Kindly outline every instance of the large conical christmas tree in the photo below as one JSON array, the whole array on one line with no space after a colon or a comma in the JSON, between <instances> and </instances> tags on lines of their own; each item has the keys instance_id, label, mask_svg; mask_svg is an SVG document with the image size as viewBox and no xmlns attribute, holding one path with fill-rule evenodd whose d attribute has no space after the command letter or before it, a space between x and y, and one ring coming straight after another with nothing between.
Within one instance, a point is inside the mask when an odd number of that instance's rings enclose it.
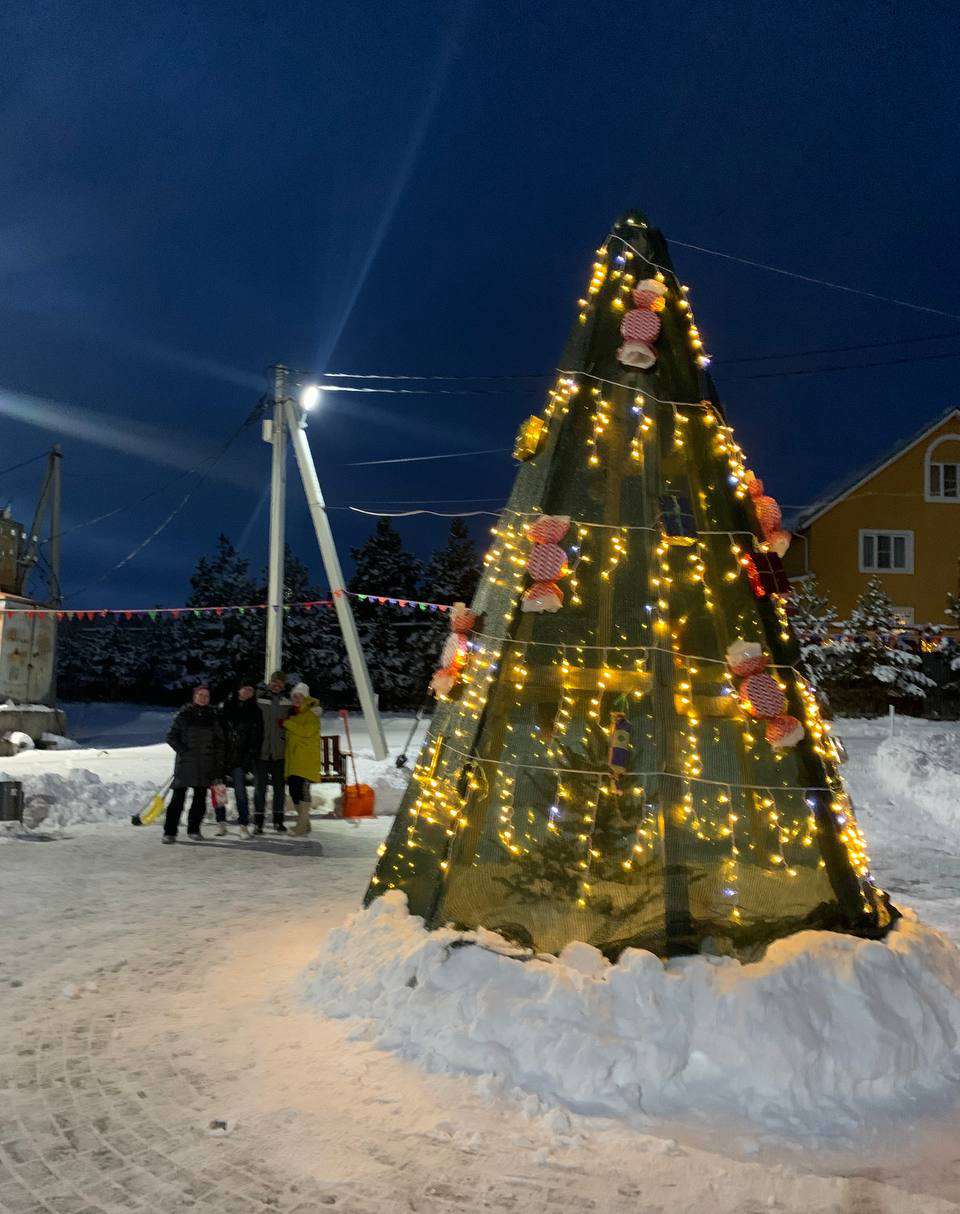
<instances>
[{"instance_id":1,"label":"large conical christmas tree","mask_svg":"<svg viewBox=\"0 0 960 1214\"><path fill-rule=\"evenodd\" d=\"M556 953L572 940L587 941L614 958L628 945L672 955L705 949L748 956L772 938L809 927L881 936L897 913L871 881L863 841L838 771L836 750L799 671L778 553L788 541L775 503L747 469L704 370L709 361L662 236L634 212L616 224L599 251L546 408L521 428L516 455L523 462L485 560L468 647L449 664L458 680L440 699L427 742L369 888L367 900L397 887L430 926L486 927L537 950Z\"/></svg>"}]
</instances>

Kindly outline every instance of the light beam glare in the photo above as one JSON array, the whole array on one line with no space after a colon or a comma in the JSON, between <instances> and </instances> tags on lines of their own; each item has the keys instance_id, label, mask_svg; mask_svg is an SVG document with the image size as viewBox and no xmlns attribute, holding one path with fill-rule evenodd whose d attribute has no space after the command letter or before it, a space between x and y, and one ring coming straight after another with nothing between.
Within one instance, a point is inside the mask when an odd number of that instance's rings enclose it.
<instances>
[{"instance_id":1,"label":"light beam glare","mask_svg":"<svg viewBox=\"0 0 960 1214\"><path fill-rule=\"evenodd\" d=\"M358 273L352 275L352 284L346 303L324 349L319 350L315 366L325 368L336 349L395 216L403 193L409 182L453 65L462 48L465 34L476 8L477 0L468 0L460 5L451 27L443 41L437 69L418 118L410 135L394 181L385 198L384 206Z\"/></svg>"}]
</instances>

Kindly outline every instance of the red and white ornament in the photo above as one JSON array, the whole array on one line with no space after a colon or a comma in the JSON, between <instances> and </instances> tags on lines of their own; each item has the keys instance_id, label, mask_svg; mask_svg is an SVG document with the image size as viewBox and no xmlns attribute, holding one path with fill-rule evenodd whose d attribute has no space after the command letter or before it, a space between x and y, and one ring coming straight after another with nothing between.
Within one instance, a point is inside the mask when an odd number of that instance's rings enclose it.
<instances>
[{"instance_id":1,"label":"red and white ornament","mask_svg":"<svg viewBox=\"0 0 960 1214\"><path fill-rule=\"evenodd\" d=\"M552 582L565 575L567 571L567 557L565 551L559 545L552 543L534 545L528 558L526 568L528 575L536 582Z\"/></svg>"},{"instance_id":2,"label":"red and white ornament","mask_svg":"<svg viewBox=\"0 0 960 1214\"><path fill-rule=\"evenodd\" d=\"M525 613L553 613L559 610L563 604L563 592L555 582L537 582L530 586L524 595L520 610Z\"/></svg>"},{"instance_id":3,"label":"red and white ornament","mask_svg":"<svg viewBox=\"0 0 960 1214\"><path fill-rule=\"evenodd\" d=\"M525 530L529 539L537 544L555 544L566 535L571 521L569 516L557 516L541 515L532 519L527 525Z\"/></svg>"},{"instance_id":4,"label":"red and white ornament","mask_svg":"<svg viewBox=\"0 0 960 1214\"><path fill-rule=\"evenodd\" d=\"M784 714L779 716L768 722L765 732L766 741L775 749L791 748L797 745L804 736L804 729L800 721L793 716Z\"/></svg>"},{"instance_id":5,"label":"red and white ornament","mask_svg":"<svg viewBox=\"0 0 960 1214\"><path fill-rule=\"evenodd\" d=\"M646 279L637 283L632 293L632 298L636 308L658 311L663 310L667 289L664 283L656 279Z\"/></svg>"},{"instance_id":6,"label":"red and white ornament","mask_svg":"<svg viewBox=\"0 0 960 1214\"><path fill-rule=\"evenodd\" d=\"M656 361L656 355L652 347L642 342L627 342L618 349L617 354L618 361L623 365L629 366L644 370L653 366Z\"/></svg>"},{"instance_id":7,"label":"red and white ornament","mask_svg":"<svg viewBox=\"0 0 960 1214\"><path fill-rule=\"evenodd\" d=\"M730 645L726 652L726 661L732 673L739 677L748 676L762 671L768 666L768 658L763 653L762 648L759 643L739 640Z\"/></svg>"},{"instance_id":8,"label":"red and white ornament","mask_svg":"<svg viewBox=\"0 0 960 1214\"><path fill-rule=\"evenodd\" d=\"M441 654L440 665L433 675L428 689L437 696L447 695L458 682L469 655L469 632L475 625L477 616L462 602L455 602L448 613L451 631L446 640Z\"/></svg>"},{"instance_id":9,"label":"red and white ornament","mask_svg":"<svg viewBox=\"0 0 960 1214\"><path fill-rule=\"evenodd\" d=\"M782 690L773 677L765 672L760 672L743 679L738 688L740 699L746 709L752 716L764 719L770 719L778 717L786 711L786 698Z\"/></svg>"},{"instance_id":10,"label":"red and white ornament","mask_svg":"<svg viewBox=\"0 0 960 1214\"><path fill-rule=\"evenodd\" d=\"M621 322L621 332L625 340L617 353L618 360L621 364L643 370L649 369L657 361L653 345L660 333L661 323L658 313L664 309L667 290L666 285L655 278L639 281L632 293L635 309L628 311Z\"/></svg>"},{"instance_id":11,"label":"red and white ornament","mask_svg":"<svg viewBox=\"0 0 960 1214\"><path fill-rule=\"evenodd\" d=\"M755 498L755 505L758 521L765 537L780 529L782 521L782 513L778 502L770 496L764 495Z\"/></svg>"},{"instance_id":12,"label":"red and white ornament","mask_svg":"<svg viewBox=\"0 0 960 1214\"><path fill-rule=\"evenodd\" d=\"M638 342L651 343L659 336L661 325L660 317L653 312L640 310L631 310L626 313L621 324L621 333L627 342Z\"/></svg>"}]
</instances>

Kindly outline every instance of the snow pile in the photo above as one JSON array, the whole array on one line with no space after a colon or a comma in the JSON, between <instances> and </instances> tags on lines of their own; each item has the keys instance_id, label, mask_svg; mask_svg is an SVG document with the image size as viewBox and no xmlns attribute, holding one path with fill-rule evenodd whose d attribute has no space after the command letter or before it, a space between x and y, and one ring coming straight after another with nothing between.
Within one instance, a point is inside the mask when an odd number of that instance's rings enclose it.
<instances>
[{"instance_id":1,"label":"snow pile","mask_svg":"<svg viewBox=\"0 0 960 1214\"><path fill-rule=\"evenodd\" d=\"M73 739L58 734L47 732L43 732L40 737L38 744L40 749L49 750L74 750L81 749L80 743Z\"/></svg>"},{"instance_id":2,"label":"snow pile","mask_svg":"<svg viewBox=\"0 0 960 1214\"><path fill-rule=\"evenodd\" d=\"M22 731L14 730L0 735L0 740L8 743L18 751L29 750L34 748L34 742L30 735Z\"/></svg>"},{"instance_id":3,"label":"snow pile","mask_svg":"<svg viewBox=\"0 0 960 1214\"><path fill-rule=\"evenodd\" d=\"M762 961L746 965L729 958L700 956L663 962L650 952L630 949L613 966L588 944L573 944L558 958L518 959L516 949L491 932L425 931L421 919L407 914L405 896L394 890L332 932L307 976L306 997L329 1016L364 1018L363 1032L380 1047L399 1050L436 1070L494 1074L504 1081L589 1113L737 1115L770 1128L812 1133L837 1124L851 1125L884 1108L903 1110L905 1098L944 1091L960 1082L960 952L943 936L912 919L902 921L883 943L830 933L807 932L773 943Z\"/></svg>"},{"instance_id":4,"label":"snow pile","mask_svg":"<svg viewBox=\"0 0 960 1214\"><path fill-rule=\"evenodd\" d=\"M942 827L955 831L960 829L960 748L956 731L925 731L921 737L913 735L909 737L895 736L880 743L874 760L876 775L888 793L908 798Z\"/></svg>"},{"instance_id":5,"label":"snow pile","mask_svg":"<svg viewBox=\"0 0 960 1214\"><path fill-rule=\"evenodd\" d=\"M24 825L31 828L43 823L44 827L64 827L80 823L103 822L129 818L145 805L154 789L152 784L130 781L104 782L96 772L83 768L74 768L64 772L46 771L23 774L17 769L0 770L0 779L16 779L22 782L24 789Z\"/></svg>"}]
</instances>

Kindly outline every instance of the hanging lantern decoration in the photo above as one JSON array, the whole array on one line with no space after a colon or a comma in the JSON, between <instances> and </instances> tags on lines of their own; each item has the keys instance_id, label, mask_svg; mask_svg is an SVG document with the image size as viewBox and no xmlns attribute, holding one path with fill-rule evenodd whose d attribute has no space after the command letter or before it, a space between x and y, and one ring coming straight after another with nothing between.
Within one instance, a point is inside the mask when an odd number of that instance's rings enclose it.
<instances>
[{"instance_id":1,"label":"hanging lantern decoration","mask_svg":"<svg viewBox=\"0 0 960 1214\"><path fill-rule=\"evenodd\" d=\"M525 462L533 458L539 451L548 428L548 422L543 418L536 415L531 415L522 424L516 436L513 454L513 458L520 462Z\"/></svg>"},{"instance_id":2,"label":"hanging lantern decoration","mask_svg":"<svg viewBox=\"0 0 960 1214\"><path fill-rule=\"evenodd\" d=\"M544 516L533 518L526 528L526 534L534 542L526 564L526 570L533 582L523 596L521 611L528 613L554 613L563 606L563 594L557 582L568 573L567 554L557 543L567 532L570 525L570 516Z\"/></svg>"},{"instance_id":3,"label":"hanging lantern decoration","mask_svg":"<svg viewBox=\"0 0 960 1214\"><path fill-rule=\"evenodd\" d=\"M782 510L775 498L765 494L763 482L747 469L745 476L748 493L754 504L758 523L765 542L770 549L780 558L784 557L790 545L792 537L790 532L782 528Z\"/></svg>"},{"instance_id":4,"label":"hanging lantern decoration","mask_svg":"<svg viewBox=\"0 0 960 1214\"><path fill-rule=\"evenodd\" d=\"M767 742L775 749L792 748L804 737L804 728L796 718L786 713L787 701L783 690L773 677L765 671L770 662L758 644L739 640L727 649L726 660L732 674L739 679L737 696L748 715L766 722L765 735Z\"/></svg>"},{"instance_id":5,"label":"hanging lantern decoration","mask_svg":"<svg viewBox=\"0 0 960 1214\"><path fill-rule=\"evenodd\" d=\"M659 313L663 311L667 289L665 284L655 279L647 279L638 283L632 294L635 307L626 313L621 324L621 332L625 341L616 354L621 364L645 370L653 366L656 361L656 354L653 347L660 333L661 323Z\"/></svg>"},{"instance_id":6,"label":"hanging lantern decoration","mask_svg":"<svg viewBox=\"0 0 960 1214\"><path fill-rule=\"evenodd\" d=\"M462 602L455 602L449 611L450 631L441 654L440 665L434 673L429 686L430 692L439 697L447 695L459 681L469 653L469 633L476 624L476 615Z\"/></svg>"}]
</instances>

